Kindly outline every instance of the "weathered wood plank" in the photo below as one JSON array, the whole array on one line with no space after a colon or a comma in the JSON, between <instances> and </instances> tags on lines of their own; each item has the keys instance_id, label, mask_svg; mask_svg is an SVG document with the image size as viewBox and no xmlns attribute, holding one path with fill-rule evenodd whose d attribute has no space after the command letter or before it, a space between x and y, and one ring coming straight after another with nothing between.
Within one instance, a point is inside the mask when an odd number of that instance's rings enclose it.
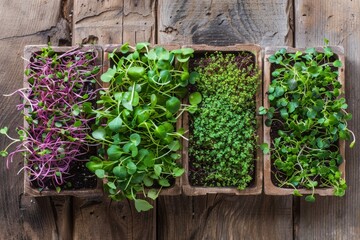
<instances>
[{"instance_id":1,"label":"weathered wood plank","mask_svg":"<svg viewBox=\"0 0 360 240\"><path fill-rule=\"evenodd\" d=\"M127 41L133 43L140 41L148 41L154 44L155 16L154 12L155 6L155 1L151 0L143 1L134 0L124 1L95 1L82 0L74 2L74 11L73 44L81 43L84 39L93 41L103 44L109 44L113 43L118 44ZM120 202L114 202L109 199L107 195L100 199L89 199L89 200L74 198L73 205L74 210L73 215L74 224L73 231L73 239L156 239L156 202L153 202L154 207L151 211L143 213L137 213L133 203L127 200Z\"/></svg>"},{"instance_id":2,"label":"weathered wood plank","mask_svg":"<svg viewBox=\"0 0 360 240\"><path fill-rule=\"evenodd\" d=\"M292 239L292 201L287 197L274 197L264 196L252 197L224 195L213 195L193 197L174 197L161 197L158 203L158 239L171 239L175 240L186 239Z\"/></svg>"},{"instance_id":3,"label":"weathered wood plank","mask_svg":"<svg viewBox=\"0 0 360 240\"><path fill-rule=\"evenodd\" d=\"M281 44L292 45L292 27L290 24L292 21L292 1L282 0L258 0L234 1L230 0L218 1L202 0L204 1L182 1L160 0L158 9L158 41L161 43L175 43L187 44L194 43L196 44L203 43L211 45L229 45L237 43L257 43L263 45L274 45Z\"/></svg>"},{"instance_id":4,"label":"weathered wood plank","mask_svg":"<svg viewBox=\"0 0 360 240\"><path fill-rule=\"evenodd\" d=\"M137 213L133 203L128 200L125 200L121 202L114 202L106 197L101 199L90 199L86 200L77 198L74 198L74 239L155 239L155 230L156 208L147 212Z\"/></svg>"},{"instance_id":5,"label":"weathered wood plank","mask_svg":"<svg viewBox=\"0 0 360 240\"><path fill-rule=\"evenodd\" d=\"M11 136L15 136L15 127L20 126L23 122L21 117L15 106L21 102L18 96L9 97L4 97L3 94L10 93L23 86L23 49L26 44L45 44L50 41L55 45L61 42L69 42L69 30L67 22L62 16L62 7L67 6L61 4L61 0L51 1L36 0L24 2L12 1L2 1L0 4L0 22L0 34L0 109L1 113L0 122L0 127L9 126ZM10 166L10 170L6 169L6 165L5 161L1 161L0 168L0 180L2 185L1 189L2 193L0 197L0 239L58 239L61 234L61 228L56 224L60 223L58 217L62 217L61 213L54 210L53 204L50 198L37 198L27 197L23 195L23 174L16 174L23 165L23 159L19 155ZM4 149L9 142L6 138L0 137L0 149ZM60 205L56 209L63 209Z\"/></svg>"},{"instance_id":6,"label":"weathered wood plank","mask_svg":"<svg viewBox=\"0 0 360 240\"><path fill-rule=\"evenodd\" d=\"M154 42L155 38L155 1L153 0L140 1L136 0L108 1L96 1L80 0L74 2L73 29L73 43L76 44L88 42L96 42L100 44L118 44L124 42L128 42L132 44L142 41Z\"/></svg>"},{"instance_id":7,"label":"weathered wood plank","mask_svg":"<svg viewBox=\"0 0 360 240\"><path fill-rule=\"evenodd\" d=\"M101 44L112 43L120 43L122 40L122 30L123 8L123 0L119 1L99 1L78 0L74 1L73 16L73 44L88 43L97 43Z\"/></svg>"},{"instance_id":8,"label":"weathered wood plank","mask_svg":"<svg viewBox=\"0 0 360 240\"><path fill-rule=\"evenodd\" d=\"M360 26L360 1L347 1L335 0L331 1L321 0L317 1L305 0L297 0L295 7L295 16L296 22L295 41L297 47L314 46L322 45L324 37L329 38L331 45L343 45L345 49L346 61L346 88L345 92L349 107L349 111L353 113L353 120L350 121L349 128L357 134L360 130L360 115L358 108L360 84L357 78L360 74L360 58L359 60L360 50L358 43L360 37L360 33L358 30ZM360 147L358 143L353 149L346 148L346 177L348 188L345 197L341 198L331 197L317 197L316 202L312 204L308 203L303 200L300 201L300 213L299 222L297 227L296 239L345 239L343 240L359 239L360 233L360 221L359 223L360 210L358 207L360 199L359 171L360 167L359 157Z\"/></svg>"},{"instance_id":9,"label":"weathered wood plank","mask_svg":"<svg viewBox=\"0 0 360 240\"><path fill-rule=\"evenodd\" d=\"M135 0L129 1L125 0L124 3L123 33L123 41L132 44L139 42L155 42L155 10L156 0Z\"/></svg>"},{"instance_id":10,"label":"weathered wood plank","mask_svg":"<svg viewBox=\"0 0 360 240\"><path fill-rule=\"evenodd\" d=\"M293 10L292 1L282 0L266 1L262 0L252 1L248 0L244 1L182 1L160 0L158 8L158 43L162 44L170 42L183 44L194 43L204 43L212 45L230 45L238 43L257 43L264 46L271 45L292 45L293 36L292 27L292 16ZM157 231L158 239L292 239L293 233L292 197L250 196L210 195L198 197L175 196L173 197L161 196L158 201L158 210Z\"/></svg>"}]
</instances>

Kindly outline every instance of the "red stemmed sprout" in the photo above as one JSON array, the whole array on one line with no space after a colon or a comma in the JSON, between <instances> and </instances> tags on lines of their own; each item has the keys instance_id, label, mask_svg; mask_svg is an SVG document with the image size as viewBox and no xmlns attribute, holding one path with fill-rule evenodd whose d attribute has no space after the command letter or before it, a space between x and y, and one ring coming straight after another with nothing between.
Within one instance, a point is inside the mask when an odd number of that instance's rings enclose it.
<instances>
[{"instance_id":1,"label":"red stemmed sprout","mask_svg":"<svg viewBox=\"0 0 360 240\"><path fill-rule=\"evenodd\" d=\"M70 170L75 161L85 161L92 147L87 138L87 133L91 130L90 126L93 120L90 114L95 102L97 92L96 87L96 76L100 71L100 67L96 62L98 52L93 49L85 51L79 47L63 53L57 53L49 46L31 57L25 70L26 80L26 86L9 95L19 94L24 101L16 107L22 111L25 117L25 126L17 129L19 140L8 136L8 127L2 128L0 132L12 140L6 149L0 152L3 157L7 157L7 166L12 162L15 154L20 153L25 154L25 164L22 169L27 171L29 179L33 186L43 189L50 185L59 190L66 183L66 179L72 176ZM7 149L14 144L18 144L14 150L8 153Z\"/></svg>"}]
</instances>

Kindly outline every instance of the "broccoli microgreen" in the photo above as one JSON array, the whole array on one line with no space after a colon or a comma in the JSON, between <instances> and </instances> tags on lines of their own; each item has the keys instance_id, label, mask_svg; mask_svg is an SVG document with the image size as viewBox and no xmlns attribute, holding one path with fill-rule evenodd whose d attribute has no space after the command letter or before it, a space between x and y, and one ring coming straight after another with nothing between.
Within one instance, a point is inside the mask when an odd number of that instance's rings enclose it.
<instances>
[{"instance_id":1,"label":"broccoli microgreen","mask_svg":"<svg viewBox=\"0 0 360 240\"><path fill-rule=\"evenodd\" d=\"M236 187L241 190L246 188L253 178L254 168L256 157L256 93L258 88L260 72L255 66L254 55L249 52L241 52L237 54L217 52L202 56L194 62L195 70L198 74L195 89L201 93L192 93L189 97L190 102L199 103L198 111L190 115L190 132L189 149L190 169L189 178L192 185L199 186L226 187Z\"/></svg>"}]
</instances>

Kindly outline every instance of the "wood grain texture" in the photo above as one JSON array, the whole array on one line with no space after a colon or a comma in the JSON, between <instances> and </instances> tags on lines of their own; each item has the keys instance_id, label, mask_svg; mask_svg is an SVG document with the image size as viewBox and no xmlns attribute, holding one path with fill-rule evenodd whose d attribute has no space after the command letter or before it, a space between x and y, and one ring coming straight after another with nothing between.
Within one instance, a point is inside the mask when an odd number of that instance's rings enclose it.
<instances>
[{"instance_id":1,"label":"wood grain texture","mask_svg":"<svg viewBox=\"0 0 360 240\"><path fill-rule=\"evenodd\" d=\"M0 127L9 126L11 136L16 136L14 130L17 126L21 126L23 122L15 106L21 102L19 96L8 97L4 97L3 94L10 93L23 86L23 49L26 44L45 44L50 41L57 45L61 39L65 41L69 41L69 28L66 20L62 18L61 10L61 1L57 0L51 1L36 0L23 2L15 1L1 1L0 6L0 23L0 70ZM0 166L0 173L1 189L2 193L0 197L0 239L59 239L59 228L56 216L62 216L57 214L50 198L41 198L37 199L23 195L23 174L16 175L23 164L23 158L19 156L14 159L14 162L6 170L6 161L2 160ZM0 141L0 149L4 149L10 141L1 136Z\"/></svg>"},{"instance_id":2,"label":"wood grain texture","mask_svg":"<svg viewBox=\"0 0 360 240\"><path fill-rule=\"evenodd\" d=\"M155 36L155 0L147 0L143 1L135 0L125 0L98 1L80 0L78 1L74 1L73 30L73 44L85 43L89 43L93 42L101 44L118 44L124 42L128 42L132 44L142 41L154 42Z\"/></svg>"},{"instance_id":3,"label":"wood grain texture","mask_svg":"<svg viewBox=\"0 0 360 240\"><path fill-rule=\"evenodd\" d=\"M295 41L297 47L314 46L322 45L324 37L328 38L331 45L343 45L345 50L346 62L346 88L345 92L349 107L349 112L353 112L353 119L349 123L349 128L357 134L360 130L359 122L360 120L360 112L358 111L360 84L358 80L360 73L359 65L360 61L359 57L360 53L358 42L360 38L360 1L347 1L335 0L331 1L321 0L317 1L305 0L297 0L295 7L296 24ZM318 197L315 203L311 204L301 200L300 205L300 216L298 222L296 239L342 239L346 240L359 239L360 233L360 220L359 222L360 210L358 207L360 199L360 176L359 172L360 166L359 158L360 146L358 143L353 149L349 149L347 143L346 150L346 176L348 187L345 197L341 198L333 197L328 197L324 198Z\"/></svg>"},{"instance_id":4,"label":"wood grain texture","mask_svg":"<svg viewBox=\"0 0 360 240\"><path fill-rule=\"evenodd\" d=\"M292 197L248 196L213 195L195 197L177 196L160 196L158 202L157 235L158 239L292 239L293 233ZM292 1L240 1L236 2L230 1L182 1L160 0L158 8L158 43L163 44L168 42L185 43L204 43L212 45L232 45L236 43L253 43L266 45L292 45L292 16L293 12Z\"/></svg>"},{"instance_id":5,"label":"wood grain texture","mask_svg":"<svg viewBox=\"0 0 360 240\"><path fill-rule=\"evenodd\" d=\"M158 239L171 239L175 240L186 239L267 239L292 239L292 203L288 197L250 196L236 196L215 194L215 195L200 196L194 197L162 197L158 202L158 212L162 214L158 218L157 231Z\"/></svg>"},{"instance_id":6,"label":"wood grain texture","mask_svg":"<svg viewBox=\"0 0 360 240\"><path fill-rule=\"evenodd\" d=\"M198 1L185 1L159 0L158 15L158 41L161 43L175 42L180 44L203 43L211 45L232 45L238 43L257 43L263 45L292 44L292 1L284 0L241 0L235 1L231 0L215 1L208 0Z\"/></svg>"},{"instance_id":7,"label":"wood grain texture","mask_svg":"<svg viewBox=\"0 0 360 240\"><path fill-rule=\"evenodd\" d=\"M123 33L123 42L129 42L130 44L134 44L138 42L155 42L155 12L156 0L133 0L129 1L125 0L124 3Z\"/></svg>"},{"instance_id":8,"label":"wood grain texture","mask_svg":"<svg viewBox=\"0 0 360 240\"><path fill-rule=\"evenodd\" d=\"M119 202L113 202L107 196L99 199L86 199L74 198L73 206L74 212L74 233L73 238L81 240L104 239L141 239L148 240L155 239L156 213L156 206L154 209L147 212L138 213L136 210L132 201L126 200ZM151 204L155 205L153 201Z\"/></svg>"}]
</instances>

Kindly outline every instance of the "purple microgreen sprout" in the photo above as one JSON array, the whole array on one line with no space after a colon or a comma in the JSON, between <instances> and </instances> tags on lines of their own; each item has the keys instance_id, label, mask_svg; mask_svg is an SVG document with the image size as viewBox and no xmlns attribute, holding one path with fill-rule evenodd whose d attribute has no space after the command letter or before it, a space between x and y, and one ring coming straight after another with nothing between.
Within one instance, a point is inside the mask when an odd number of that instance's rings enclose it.
<instances>
[{"instance_id":1,"label":"purple microgreen sprout","mask_svg":"<svg viewBox=\"0 0 360 240\"><path fill-rule=\"evenodd\" d=\"M90 125L94 119L89 114L94 106L97 93L95 86L97 75L100 71L100 66L96 65L96 59L99 53L91 49L86 51L78 48L62 53L57 53L49 46L32 55L25 70L26 82L28 86L17 90L8 96L19 94L24 102L16 106L23 114L25 118L25 126L17 128L18 139L9 136L7 127L0 129L0 134L4 135L12 141L0 154L3 157L7 157L7 167L13 160L15 154L22 153L25 157L25 166L20 170L26 170L29 179L33 186L44 189L50 185L59 192L71 175L69 171L74 161L86 161L87 154L92 145L87 139L87 133L91 131ZM16 149L8 152L9 146L17 143Z\"/></svg>"}]
</instances>

